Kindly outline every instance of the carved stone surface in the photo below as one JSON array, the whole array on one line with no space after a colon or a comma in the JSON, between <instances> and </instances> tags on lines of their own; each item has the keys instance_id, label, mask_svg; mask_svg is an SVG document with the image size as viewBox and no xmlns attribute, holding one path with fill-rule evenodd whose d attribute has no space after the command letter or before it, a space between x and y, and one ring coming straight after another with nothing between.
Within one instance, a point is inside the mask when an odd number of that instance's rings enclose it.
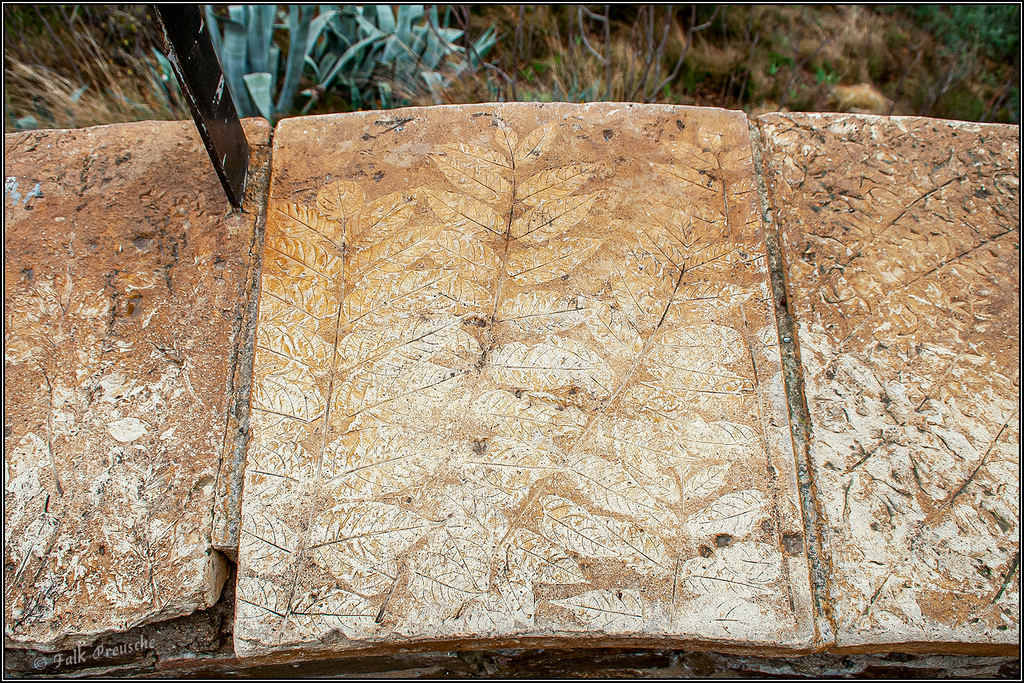
<instances>
[{"instance_id":1,"label":"carved stone surface","mask_svg":"<svg viewBox=\"0 0 1024 683\"><path fill-rule=\"evenodd\" d=\"M232 390L236 336L243 310L253 227L265 195L251 192L244 211L232 213L192 122L126 124L73 131L43 131L5 135L4 258L4 515L5 645L50 650L71 647L143 623L175 617L214 604L221 590L226 568L222 555L211 553L211 517L222 449L235 447L226 421ZM255 147L268 144L270 130L266 122L246 121L246 132Z\"/></svg>"},{"instance_id":2,"label":"carved stone surface","mask_svg":"<svg viewBox=\"0 0 1024 683\"><path fill-rule=\"evenodd\" d=\"M811 428L810 455L832 563L831 597L839 647L956 643L978 646L1019 646L1019 245L1019 128L918 119L814 114L760 116L764 138L767 181L788 267L789 304L796 321Z\"/></svg>"},{"instance_id":3,"label":"carved stone surface","mask_svg":"<svg viewBox=\"0 0 1024 683\"><path fill-rule=\"evenodd\" d=\"M679 107L517 104L415 109L284 120L276 131L259 311L249 447L244 485L234 648L248 656L293 647L342 650L378 643L531 638L569 645L578 636L737 644L752 648L807 649L815 640L793 458L747 124L743 113Z\"/></svg>"}]
</instances>

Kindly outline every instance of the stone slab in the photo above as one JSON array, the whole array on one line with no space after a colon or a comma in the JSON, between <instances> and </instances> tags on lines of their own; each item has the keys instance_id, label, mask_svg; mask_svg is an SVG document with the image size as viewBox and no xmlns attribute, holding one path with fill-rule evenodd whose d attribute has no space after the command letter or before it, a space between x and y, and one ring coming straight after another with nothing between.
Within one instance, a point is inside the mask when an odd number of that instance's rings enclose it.
<instances>
[{"instance_id":1,"label":"stone slab","mask_svg":"<svg viewBox=\"0 0 1024 683\"><path fill-rule=\"evenodd\" d=\"M266 199L256 182L242 212L232 212L192 122L146 122L68 131L41 131L5 135L4 258L4 600L5 646L53 650L87 644L104 635L204 608L216 602L227 570L223 556L211 550L211 521L222 456L235 445L227 418L235 391L232 374L244 304L254 227ZM269 145L269 124L249 119L244 128L254 147Z\"/></svg>"},{"instance_id":2,"label":"stone slab","mask_svg":"<svg viewBox=\"0 0 1024 683\"><path fill-rule=\"evenodd\" d=\"M412 109L284 120L275 132L244 490L234 638L239 655L268 655L288 649L347 651L370 646L429 648L457 642L571 647L585 636L589 644L672 643L766 651L805 651L816 646L793 454L747 123L741 112L639 105L514 104Z\"/></svg>"},{"instance_id":3,"label":"stone slab","mask_svg":"<svg viewBox=\"0 0 1024 683\"><path fill-rule=\"evenodd\" d=\"M757 118L765 143L766 178L787 267L789 305L796 323L806 399L811 421L810 456L831 567L831 598L838 648L908 648L967 651L1019 648L1019 485L1020 218L1019 128L911 118L821 114L771 114Z\"/></svg>"}]
</instances>

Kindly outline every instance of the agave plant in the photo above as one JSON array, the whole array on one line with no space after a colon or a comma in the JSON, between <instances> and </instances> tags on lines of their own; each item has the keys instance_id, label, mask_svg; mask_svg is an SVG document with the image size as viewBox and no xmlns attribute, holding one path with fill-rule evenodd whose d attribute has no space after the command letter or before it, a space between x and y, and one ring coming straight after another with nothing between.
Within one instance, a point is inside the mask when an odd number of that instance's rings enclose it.
<instances>
[{"instance_id":1,"label":"agave plant","mask_svg":"<svg viewBox=\"0 0 1024 683\"><path fill-rule=\"evenodd\" d=\"M454 43L463 36L463 31L450 27L450 9L441 21L435 5L426 13L423 5L403 5L393 12L390 6L377 5L371 7L345 6L338 21L331 25L346 49L339 55L327 48L316 69L317 85L305 92L312 96L304 112L337 80L347 87L354 108L361 108L365 86L376 84L381 106L387 108L395 105L392 82L408 92L418 91L422 82L438 102L441 90L449 85L450 79L441 72L446 60L449 74L456 77L468 69L475 70L497 40L494 28L490 28L473 43L467 57L465 48Z\"/></svg>"},{"instance_id":2,"label":"agave plant","mask_svg":"<svg viewBox=\"0 0 1024 683\"><path fill-rule=\"evenodd\" d=\"M216 17L211 5L204 5L204 13L214 47L221 61L227 84L240 115L245 116L261 115L269 120L274 120L291 109L305 62L311 47L337 11L331 10L318 14L316 6L290 5L287 9L287 23L276 23L280 11L277 5L229 5L227 17ZM282 75L280 71L281 50L276 43L274 33L276 27L288 32L288 53ZM218 19L223 26L223 36L217 28Z\"/></svg>"},{"instance_id":3,"label":"agave plant","mask_svg":"<svg viewBox=\"0 0 1024 683\"><path fill-rule=\"evenodd\" d=\"M405 102L395 100L393 83L406 92L418 92L424 85L436 100L451 78L480 67L481 61L497 40L493 27L473 42L467 56L465 48L454 43L464 35L463 31L449 27L450 13L446 12L442 22L435 6L427 13L422 5L401 5L395 10L388 6L231 5L226 16L216 16L211 5L204 5L204 14L233 99L241 116L261 115L272 121L290 112L298 93L309 97L302 113L306 113L331 86L345 90L354 110L373 105L388 108ZM282 69L281 52L275 31L287 32L287 56ZM299 84L305 73L314 84L299 93Z\"/></svg>"}]
</instances>

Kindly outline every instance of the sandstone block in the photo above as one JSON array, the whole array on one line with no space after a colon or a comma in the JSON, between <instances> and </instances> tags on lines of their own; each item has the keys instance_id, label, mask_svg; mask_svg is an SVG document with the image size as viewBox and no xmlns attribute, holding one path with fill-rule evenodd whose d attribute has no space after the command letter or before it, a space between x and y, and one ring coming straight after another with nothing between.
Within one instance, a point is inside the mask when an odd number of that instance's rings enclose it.
<instances>
[{"instance_id":1,"label":"sandstone block","mask_svg":"<svg viewBox=\"0 0 1024 683\"><path fill-rule=\"evenodd\" d=\"M226 568L222 555L211 551L212 516L224 452L234 449L236 435L227 428L235 390L233 372L243 313L254 227L266 196L254 182L243 211L232 213L192 122L147 122L69 131L41 131L5 135L4 258L5 373L4 382L4 583L5 646L54 650L87 643L104 634L192 612L212 604L221 592ZM270 131L266 122L246 121L245 131L265 166Z\"/></svg>"},{"instance_id":2,"label":"sandstone block","mask_svg":"<svg viewBox=\"0 0 1024 683\"><path fill-rule=\"evenodd\" d=\"M757 119L764 138L767 182L786 260L789 304L797 325L800 358L811 425L810 456L831 567L830 589L838 648L1013 649L1019 646L1019 442L1020 260L1019 128L914 118L813 114L770 114Z\"/></svg>"},{"instance_id":3,"label":"sandstone block","mask_svg":"<svg viewBox=\"0 0 1024 683\"><path fill-rule=\"evenodd\" d=\"M742 113L657 106L513 104L412 109L284 120L276 130L254 363L251 432L243 495L234 647L244 656L295 648L342 651L373 645L425 646L430 642L550 643L672 642L790 651L812 648L815 640L796 477L747 122Z\"/></svg>"}]
</instances>

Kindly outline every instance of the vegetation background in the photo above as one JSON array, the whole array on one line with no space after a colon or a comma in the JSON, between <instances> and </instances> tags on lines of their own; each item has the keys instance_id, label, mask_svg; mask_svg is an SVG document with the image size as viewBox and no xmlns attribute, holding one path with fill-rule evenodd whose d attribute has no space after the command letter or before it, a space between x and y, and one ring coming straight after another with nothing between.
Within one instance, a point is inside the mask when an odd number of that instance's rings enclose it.
<instances>
[{"instance_id":1,"label":"vegetation background","mask_svg":"<svg viewBox=\"0 0 1024 683\"><path fill-rule=\"evenodd\" d=\"M241 113L269 118L415 105L496 101L631 101L727 107L755 114L767 111L838 111L927 116L986 122L1020 123L1020 5L816 5L812 6L610 5L203 6L208 20L217 25L216 45ZM150 8L139 5L7 5L3 9L4 51L4 129L67 128L137 120L190 118L170 71Z\"/></svg>"}]
</instances>

